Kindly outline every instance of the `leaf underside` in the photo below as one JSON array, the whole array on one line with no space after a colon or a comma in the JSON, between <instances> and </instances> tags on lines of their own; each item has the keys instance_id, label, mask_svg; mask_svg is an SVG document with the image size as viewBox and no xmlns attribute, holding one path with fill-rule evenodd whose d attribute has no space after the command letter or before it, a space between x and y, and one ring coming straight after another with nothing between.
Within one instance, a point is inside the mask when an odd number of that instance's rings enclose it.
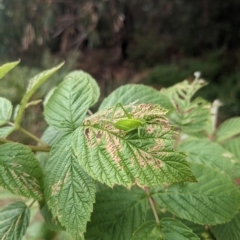
<instances>
[{"instance_id":1,"label":"leaf underside","mask_svg":"<svg viewBox=\"0 0 240 240\"><path fill-rule=\"evenodd\" d=\"M130 112L133 118L138 119L143 119L147 123L142 127L140 138L138 135L137 129L128 133L115 127L114 124L121 119L125 119L126 117L123 111L119 109L113 114L113 108L108 110L99 112L84 120L83 126L79 127L73 134L72 144L75 155L83 169L95 179L110 186L116 184L125 186L129 188L134 185L145 186L163 185L176 182L191 181L196 181L183 154L174 152L173 147L172 129L165 115L166 111L157 105L147 104L141 104L139 105L133 105L125 106L126 110Z\"/></svg>"}]
</instances>

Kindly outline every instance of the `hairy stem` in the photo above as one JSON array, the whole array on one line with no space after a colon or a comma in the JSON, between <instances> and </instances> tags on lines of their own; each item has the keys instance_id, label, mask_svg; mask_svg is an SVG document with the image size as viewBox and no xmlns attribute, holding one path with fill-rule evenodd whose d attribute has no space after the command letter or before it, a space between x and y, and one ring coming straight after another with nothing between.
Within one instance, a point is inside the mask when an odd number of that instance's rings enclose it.
<instances>
[{"instance_id":1,"label":"hairy stem","mask_svg":"<svg viewBox=\"0 0 240 240\"><path fill-rule=\"evenodd\" d=\"M28 207L30 208L36 201L37 200L33 200Z\"/></svg>"},{"instance_id":2,"label":"hairy stem","mask_svg":"<svg viewBox=\"0 0 240 240\"><path fill-rule=\"evenodd\" d=\"M50 146L38 146L28 145L24 145L30 148L33 152L50 152L51 148ZM12 143L14 142L3 138L0 138L0 143Z\"/></svg>"},{"instance_id":3,"label":"hairy stem","mask_svg":"<svg viewBox=\"0 0 240 240\"><path fill-rule=\"evenodd\" d=\"M155 219L158 224L160 222L156 209L152 198L149 193L149 190L146 186L144 189L145 191L148 195L148 200L151 206Z\"/></svg>"},{"instance_id":4,"label":"hairy stem","mask_svg":"<svg viewBox=\"0 0 240 240\"><path fill-rule=\"evenodd\" d=\"M40 143L44 146L49 146L47 144L37 137L28 131L21 127L20 126L19 131L23 132L23 133L36 141Z\"/></svg>"}]
</instances>

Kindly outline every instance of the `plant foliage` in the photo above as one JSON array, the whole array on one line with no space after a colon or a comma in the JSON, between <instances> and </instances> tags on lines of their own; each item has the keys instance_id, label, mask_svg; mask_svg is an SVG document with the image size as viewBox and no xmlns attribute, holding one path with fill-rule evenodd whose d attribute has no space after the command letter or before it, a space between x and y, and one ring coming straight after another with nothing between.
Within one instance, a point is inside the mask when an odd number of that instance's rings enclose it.
<instances>
[{"instance_id":1,"label":"plant foliage","mask_svg":"<svg viewBox=\"0 0 240 240\"><path fill-rule=\"evenodd\" d=\"M97 82L88 74L82 71L75 71L68 74L61 83L48 93L44 102L44 114L48 127L40 139L22 127L22 121L26 108L39 102L30 100L32 96L40 86L60 68L62 64L41 73L31 79L26 92L14 114L12 102L5 98L0 98L0 185L14 194L22 196L22 201L9 204L0 211L0 239L21 239L25 234L29 225L30 210L39 203L40 212L50 229L57 232L64 230L71 234L73 239L100 240L135 240L139 239L166 240L228 239L239 240L239 226L240 194L238 184L240 176L239 141L239 118L228 119L217 130L214 124L217 116L212 114L213 105L202 98L194 98L194 94L202 87L206 85L205 81L196 76L193 82L184 81L169 88L159 91L143 85L132 84L120 87L110 94L101 104L97 112L92 113L90 109L98 100L100 93ZM10 133L19 131L38 142L38 145L26 145L12 141ZM0 76L4 75L19 62L4 64L0 71ZM124 108L118 107L120 102Z\"/></svg>"}]
</instances>

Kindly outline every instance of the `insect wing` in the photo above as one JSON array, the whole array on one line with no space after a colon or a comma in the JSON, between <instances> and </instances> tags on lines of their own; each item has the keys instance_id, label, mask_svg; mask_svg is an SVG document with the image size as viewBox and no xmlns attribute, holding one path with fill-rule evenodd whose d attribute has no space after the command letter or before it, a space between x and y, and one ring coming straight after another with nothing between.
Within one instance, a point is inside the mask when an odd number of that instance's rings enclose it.
<instances>
[{"instance_id":1,"label":"insect wing","mask_svg":"<svg viewBox=\"0 0 240 240\"><path fill-rule=\"evenodd\" d=\"M140 126L144 126L144 124L141 120L137 119L123 119L119 120L113 125L117 128L121 130L127 131L131 131L136 129L140 127Z\"/></svg>"}]
</instances>

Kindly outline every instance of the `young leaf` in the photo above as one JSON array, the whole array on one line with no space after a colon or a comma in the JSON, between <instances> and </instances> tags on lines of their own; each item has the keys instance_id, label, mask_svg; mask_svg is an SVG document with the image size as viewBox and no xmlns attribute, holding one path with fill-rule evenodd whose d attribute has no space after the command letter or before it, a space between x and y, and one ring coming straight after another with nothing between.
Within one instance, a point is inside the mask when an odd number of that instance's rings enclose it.
<instances>
[{"instance_id":1,"label":"young leaf","mask_svg":"<svg viewBox=\"0 0 240 240\"><path fill-rule=\"evenodd\" d=\"M12 105L10 101L8 99L0 97L0 126L1 126L8 122L11 117L12 111Z\"/></svg>"},{"instance_id":2,"label":"young leaf","mask_svg":"<svg viewBox=\"0 0 240 240\"><path fill-rule=\"evenodd\" d=\"M96 202L94 205L94 210L92 214L91 219L87 226L87 232L85 235L85 240L96 240L94 239L110 240L114 239L123 240L130 239L133 233L145 220L146 215L148 207L148 201L146 193L141 189L137 187L134 187L130 190L123 187L117 186L113 188L114 189L104 186L99 186L96 196Z\"/></svg>"},{"instance_id":3,"label":"young leaf","mask_svg":"<svg viewBox=\"0 0 240 240\"><path fill-rule=\"evenodd\" d=\"M145 223L135 232L133 236L130 240L171 240L175 239L180 240L200 240L192 231L191 229L190 229L179 221L174 219L168 218L164 218L159 222L161 223L158 223L154 221L149 221Z\"/></svg>"},{"instance_id":4,"label":"young leaf","mask_svg":"<svg viewBox=\"0 0 240 240\"><path fill-rule=\"evenodd\" d=\"M126 119L122 111L115 111L114 118L107 118L113 114L113 109L106 110L93 115L85 120L82 126L77 129L73 134L73 148L77 159L86 172L95 179L110 186L117 184L129 187L136 184L140 186L153 186L185 181L196 181L186 161L184 155L173 150L173 144L172 129L164 115L166 111L157 105L145 104L125 106L135 119L143 119L147 122L141 130L141 136L140 138L137 129L128 133L115 127L114 122L121 119ZM110 120L114 123L109 122Z\"/></svg>"},{"instance_id":5,"label":"young leaf","mask_svg":"<svg viewBox=\"0 0 240 240\"><path fill-rule=\"evenodd\" d=\"M23 113L30 99L37 89L50 77L60 68L61 68L63 64L61 64L56 67L49 70L43 72L37 75L30 80L29 83L26 93L23 98L16 114L15 121L15 126L18 128L20 126L20 122L22 118Z\"/></svg>"},{"instance_id":6,"label":"young leaf","mask_svg":"<svg viewBox=\"0 0 240 240\"><path fill-rule=\"evenodd\" d=\"M189 140L184 142L180 145L179 150L183 151L187 156L187 160L190 162L196 163L200 163L211 167L220 171L220 172L224 172L226 173L233 179L240 177L240 161L236 159L234 155L227 151L219 145L208 140L202 139L191 139Z\"/></svg>"},{"instance_id":7,"label":"young leaf","mask_svg":"<svg viewBox=\"0 0 240 240\"><path fill-rule=\"evenodd\" d=\"M69 74L61 84L57 88L53 93L50 98L45 107L44 113L46 120L50 125L59 130L66 132L73 132L77 127L81 125L83 120L86 116L86 113L93 101L93 90L91 82L89 79L89 75L83 72L80 74Z\"/></svg>"},{"instance_id":8,"label":"young leaf","mask_svg":"<svg viewBox=\"0 0 240 240\"><path fill-rule=\"evenodd\" d=\"M9 63L3 64L5 65L0 66L0 79L1 79L12 69L18 64L19 64L20 60L18 61Z\"/></svg>"},{"instance_id":9,"label":"young leaf","mask_svg":"<svg viewBox=\"0 0 240 240\"><path fill-rule=\"evenodd\" d=\"M219 142L225 141L231 138L240 134L240 117L236 117L227 120L220 125L216 133L216 141Z\"/></svg>"},{"instance_id":10,"label":"young leaf","mask_svg":"<svg viewBox=\"0 0 240 240\"><path fill-rule=\"evenodd\" d=\"M211 230L215 236L218 240L239 240L240 238L240 212L238 212L233 219L232 219L228 222L227 223L211 227Z\"/></svg>"},{"instance_id":11,"label":"young leaf","mask_svg":"<svg viewBox=\"0 0 240 240\"><path fill-rule=\"evenodd\" d=\"M194 133L203 130L207 127L210 114L211 104L201 98L197 98L192 100L193 95L202 87L206 85L205 81L201 79L195 79L190 85L186 80L171 87L167 89L163 89L161 92L165 94L171 101L175 109L175 110L171 116L170 120L181 129L184 133Z\"/></svg>"},{"instance_id":12,"label":"young leaf","mask_svg":"<svg viewBox=\"0 0 240 240\"><path fill-rule=\"evenodd\" d=\"M15 129L15 127L13 126L3 126L5 127L1 127L0 130L0 138L5 138L12 133Z\"/></svg>"},{"instance_id":13,"label":"young leaf","mask_svg":"<svg viewBox=\"0 0 240 240\"><path fill-rule=\"evenodd\" d=\"M65 77L69 78L71 77L73 78L77 78L81 79L86 78L89 82L91 86L92 90L92 101L90 106L92 106L98 101L100 94L100 89L95 79L89 74L83 71L74 71L72 72Z\"/></svg>"},{"instance_id":14,"label":"young leaf","mask_svg":"<svg viewBox=\"0 0 240 240\"><path fill-rule=\"evenodd\" d=\"M38 161L35 156L29 148L23 145L16 143L7 143L0 146L0 185L12 192L16 194L19 194L26 197L31 197L37 200L42 200L42 181L43 175L42 170Z\"/></svg>"},{"instance_id":15,"label":"young leaf","mask_svg":"<svg viewBox=\"0 0 240 240\"><path fill-rule=\"evenodd\" d=\"M152 196L158 204L179 217L201 224L213 225L223 223L228 221L236 214L240 207L240 193L227 175L221 173L209 167L199 164L191 163L191 169L198 179L198 183L186 183L174 184L165 189L163 188L156 188L153 193Z\"/></svg>"},{"instance_id":16,"label":"young leaf","mask_svg":"<svg viewBox=\"0 0 240 240\"><path fill-rule=\"evenodd\" d=\"M101 110L109 108L113 106L117 103L121 103L123 105L127 105L133 102L137 101L137 104L145 103L158 104L162 107L171 110L173 107L171 103L166 96L165 96L158 91L153 88L147 86L134 84L128 84L118 88L114 91L106 98L104 100L101 105L100 104L99 110Z\"/></svg>"},{"instance_id":17,"label":"young leaf","mask_svg":"<svg viewBox=\"0 0 240 240\"><path fill-rule=\"evenodd\" d=\"M22 202L15 202L11 204L10 204L4 208L0 211L0 239L5 240L16 240L21 239L24 235L29 224L30 212L28 207Z\"/></svg>"},{"instance_id":18,"label":"young leaf","mask_svg":"<svg viewBox=\"0 0 240 240\"><path fill-rule=\"evenodd\" d=\"M78 239L82 237L83 233L86 229L86 225L92 211L95 197L95 183L92 178L81 169L73 155L71 147L71 134L63 137L54 145L49 159L45 168L45 194L46 202L54 217L57 217L59 221L74 238Z\"/></svg>"},{"instance_id":19,"label":"young leaf","mask_svg":"<svg viewBox=\"0 0 240 240\"><path fill-rule=\"evenodd\" d=\"M227 150L233 154L240 160L240 137L236 137L238 138L230 139L229 140L224 142L225 143L222 143L223 148L227 149Z\"/></svg>"}]
</instances>

